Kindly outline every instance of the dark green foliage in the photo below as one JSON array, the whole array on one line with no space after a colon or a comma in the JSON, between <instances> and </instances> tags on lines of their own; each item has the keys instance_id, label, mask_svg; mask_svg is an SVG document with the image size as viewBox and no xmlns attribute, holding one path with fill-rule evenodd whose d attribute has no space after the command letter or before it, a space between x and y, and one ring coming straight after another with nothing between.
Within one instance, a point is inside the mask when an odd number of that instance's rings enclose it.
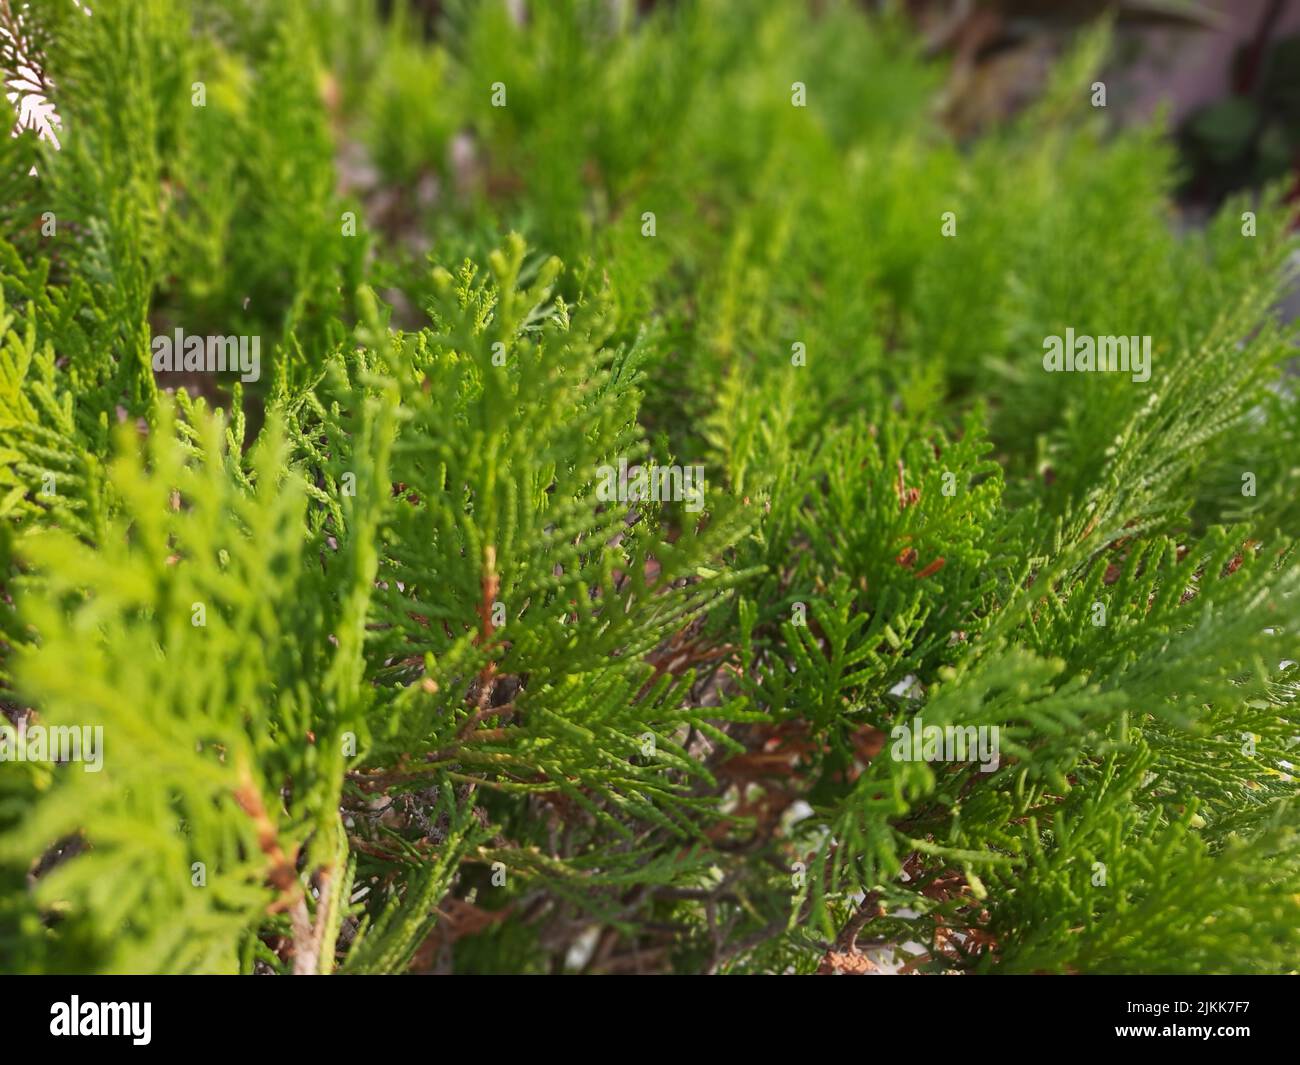
<instances>
[{"instance_id":1,"label":"dark green foliage","mask_svg":"<svg viewBox=\"0 0 1300 1065\"><path fill-rule=\"evenodd\" d=\"M1295 336L1271 314L1295 246L1277 203L1232 203L1200 234L1171 227L1172 153L1156 130L1110 131L1087 99L1106 36L1085 35L1033 110L971 147L955 146L929 116L942 71L922 60L906 26L848 5L702 1L653 7L579 0L531 3L521 24L501 2L447 3L431 28L406 6L358 0L100 0L91 16L55 1L27 13L62 118L61 151L29 134L0 140L0 710L24 727L103 726L103 768L0 761L0 959L12 971L817 971L869 957L931 971L1288 971L1300 946L1300 810L1295 779L1300 558L1294 551L1300 418L1284 368ZM154 374L150 341L174 331L262 338L262 376ZM1152 376L1043 372L1043 338L1065 332L1153 337ZM999 764L897 758L891 731L921 713L927 724L1000 729ZM621 463L704 468L704 502L609 499L606 470Z\"/></svg>"}]
</instances>

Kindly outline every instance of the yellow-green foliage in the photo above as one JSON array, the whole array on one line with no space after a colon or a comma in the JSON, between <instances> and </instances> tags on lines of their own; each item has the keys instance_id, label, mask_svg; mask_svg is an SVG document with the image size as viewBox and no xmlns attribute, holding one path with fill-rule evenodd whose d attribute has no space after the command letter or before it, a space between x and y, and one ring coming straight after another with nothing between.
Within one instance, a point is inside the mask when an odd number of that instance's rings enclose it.
<instances>
[{"instance_id":1,"label":"yellow-green foliage","mask_svg":"<svg viewBox=\"0 0 1300 1065\"><path fill-rule=\"evenodd\" d=\"M931 116L942 74L901 23L851 4L702 0L653 7L582 0L529 3L521 23L498 1L445 3L431 24L414 8L362 0L99 0L91 16L52 0L25 17L56 90L62 146L0 136L0 725L103 728L103 768L0 760L0 960L14 971L554 971L590 927L605 932L595 965L698 972L813 971L866 897L860 943L926 945L925 971L1284 971L1300 946L1300 807L1294 794L1300 563L1294 552L1300 419L1284 369L1294 337L1270 313L1295 245L1276 202L1231 203L1199 234L1178 236L1169 224L1172 153L1158 129L1111 132L1087 95L1106 37L1086 35L1037 107L973 145L954 145ZM262 377L154 374L151 339L179 328L194 336L260 336ZM1043 339L1065 331L1153 338L1151 378L1042 371ZM890 731L920 711L928 724L999 728L998 767L894 758ZM705 502L609 500L598 489L619 462L704 467Z\"/></svg>"}]
</instances>

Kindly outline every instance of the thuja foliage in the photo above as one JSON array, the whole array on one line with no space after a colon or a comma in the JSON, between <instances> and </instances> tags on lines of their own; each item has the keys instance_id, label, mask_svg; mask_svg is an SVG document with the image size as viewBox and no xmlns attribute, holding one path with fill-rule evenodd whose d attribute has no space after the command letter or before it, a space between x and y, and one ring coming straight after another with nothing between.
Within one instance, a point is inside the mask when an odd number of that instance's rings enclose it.
<instances>
[{"instance_id":1,"label":"thuja foliage","mask_svg":"<svg viewBox=\"0 0 1300 1065\"><path fill-rule=\"evenodd\" d=\"M0 766L0 963L6 971L320 972L515 971L822 972L896 966L923 972L1288 971L1300 946L1300 805L1295 778L1300 564L1294 548L1300 413L1284 370L1295 338L1271 312L1294 247L1278 202L1230 202L1202 231L1175 232L1173 155L1158 126L1116 130L1089 96L1108 49L1105 29L1083 36L1032 109L975 143L956 144L934 120L944 75L898 19L845 3L446 3L438 13L370 0L103 0L0 3L58 113L57 137L0 137L0 694L12 752L37 730L102 728L102 764L9 757ZM1066 333L1152 338L1150 376L1043 371L1043 339ZM154 344L174 333L261 339L261 375L155 372ZM926 723L1000 730L997 765L900 757L894 729ZM703 467L703 501L609 495L609 469Z\"/></svg>"}]
</instances>

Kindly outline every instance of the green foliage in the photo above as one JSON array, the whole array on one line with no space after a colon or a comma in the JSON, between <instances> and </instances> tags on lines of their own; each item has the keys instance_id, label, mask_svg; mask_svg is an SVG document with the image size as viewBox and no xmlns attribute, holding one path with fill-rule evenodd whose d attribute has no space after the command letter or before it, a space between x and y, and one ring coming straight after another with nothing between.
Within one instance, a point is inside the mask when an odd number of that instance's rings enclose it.
<instances>
[{"instance_id":1,"label":"green foliage","mask_svg":"<svg viewBox=\"0 0 1300 1065\"><path fill-rule=\"evenodd\" d=\"M1276 198L1230 204L1199 234L1170 226L1173 155L1157 128L1110 132L1087 101L1105 35L1087 35L1034 109L970 147L956 146L930 116L941 76L900 21L851 6L700 0L652 9L585 0L530 4L522 22L497 0L443 4L437 17L371 0L100 0L91 16L54 0L26 15L62 120L60 150L28 133L0 143L0 722L26 730L102 728L103 765L0 760L0 958L20 972L815 971L865 957L931 972L1288 971L1300 942L1300 817L1295 776L1300 559L1293 547L1300 418L1285 369L1295 335L1271 313L1295 246ZM1042 371L1042 338L1065 332L1153 337L1152 377ZM154 372L152 337L260 336L263 378ZM997 764L901 757L894 732L921 715L927 725L999 730ZM610 496L610 469L703 467L703 500Z\"/></svg>"}]
</instances>

